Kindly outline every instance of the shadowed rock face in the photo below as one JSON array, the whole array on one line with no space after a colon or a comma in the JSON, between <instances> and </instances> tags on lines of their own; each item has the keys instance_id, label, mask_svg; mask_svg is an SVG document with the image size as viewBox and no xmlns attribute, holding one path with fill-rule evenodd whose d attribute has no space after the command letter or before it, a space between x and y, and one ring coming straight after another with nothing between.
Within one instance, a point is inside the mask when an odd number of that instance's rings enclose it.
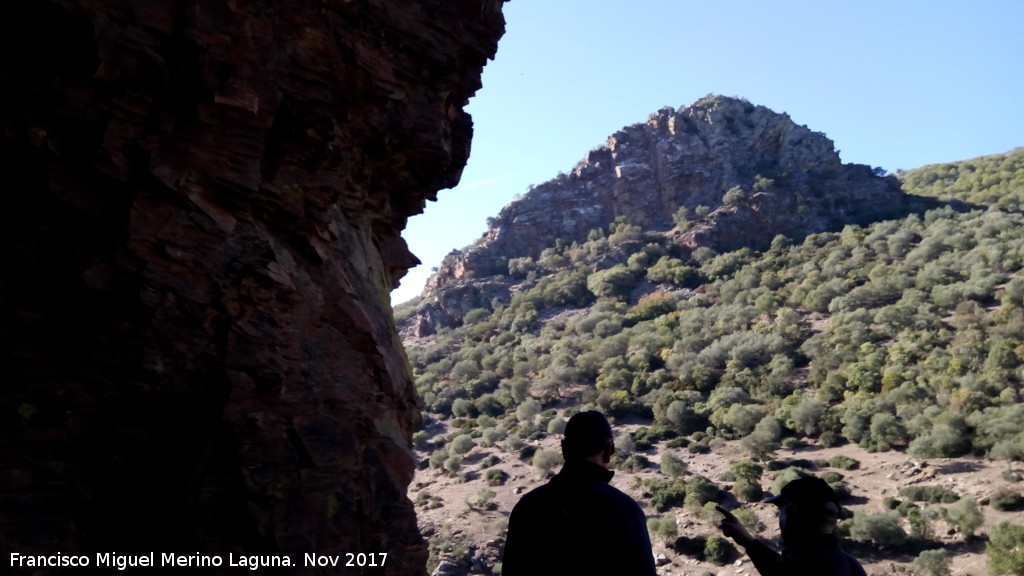
<instances>
[{"instance_id":1,"label":"shadowed rock face","mask_svg":"<svg viewBox=\"0 0 1024 576\"><path fill-rule=\"evenodd\" d=\"M468 155L472 121L462 110L503 30L500 0L409 0L301 2L39 0L0 8L0 161L4 182L0 225L0 549L27 554L116 552L289 553L301 565L302 553L388 552L385 574L420 573L427 557L405 489L414 471L408 438L418 419L414 393L391 317L387 294L415 260L398 234L439 188L455 185Z\"/></svg>"}]
</instances>

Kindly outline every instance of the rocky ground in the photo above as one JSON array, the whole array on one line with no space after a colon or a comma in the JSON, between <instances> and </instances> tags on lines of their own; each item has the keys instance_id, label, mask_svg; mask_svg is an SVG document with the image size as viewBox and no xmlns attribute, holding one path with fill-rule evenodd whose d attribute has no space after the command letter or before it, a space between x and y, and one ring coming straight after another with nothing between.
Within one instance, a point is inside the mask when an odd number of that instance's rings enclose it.
<instances>
[{"instance_id":1,"label":"rocky ground","mask_svg":"<svg viewBox=\"0 0 1024 576\"><path fill-rule=\"evenodd\" d=\"M432 569L437 574L491 574L500 560L507 517L520 495L545 482L536 468L499 446L477 447L466 453L457 476L430 467L418 471L409 496L416 502L420 529L432 542ZM1021 522L1020 513L995 511L989 504L989 498L1002 488L1023 489L1003 478L1007 463L974 458L920 460L901 452L870 453L854 445L826 448L813 445L793 450L782 449L775 454L776 460L820 460L843 454L860 462L856 470L840 470L853 495L844 505L857 515L885 512L884 498L912 485L938 485L978 501L985 518L976 538L968 538L940 519L932 522L933 533L952 556L951 574L959 576L988 574L984 546L986 528L1003 521ZM666 576L729 575L757 574L743 555L727 566L718 566L681 555L661 539L652 536L659 574ZM732 462L746 457L746 452L735 442L721 444L711 454L691 454L684 449L672 449L688 466L688 475L702 474L724 488L732 484L719 479ZM869 575L912 574L913 556L868 545L853 546ZM646 499L641 480L662 474L658 469L663 444L643 453L653 464L638 473L617 470L612 484L636 498L649 516L662 516ZM701 511L677 507L665 513L675 515L679 537L716 533L712 522L701 518ZM777 535L773 505L757 503L745 505L755 511L763 527L760 535L769 539ZM510 476L503 486L489 486L485 475L490 468L502 469ZM558 450L558 435L550 435L534 445L547 450ZM453 432L444 423L434 422L430 430L435 439ZM769 492L774 472L765 472L761 484ZM501 461L492 467L485 462L492 455ZM638 425L615 426L618 433ZM422 460L429 458L429 450L417 453ZM1019 475L1024 469L1019 463L1013 468ZM727 494L727 506L737 503Z\"/></svg>"}]
</instances>

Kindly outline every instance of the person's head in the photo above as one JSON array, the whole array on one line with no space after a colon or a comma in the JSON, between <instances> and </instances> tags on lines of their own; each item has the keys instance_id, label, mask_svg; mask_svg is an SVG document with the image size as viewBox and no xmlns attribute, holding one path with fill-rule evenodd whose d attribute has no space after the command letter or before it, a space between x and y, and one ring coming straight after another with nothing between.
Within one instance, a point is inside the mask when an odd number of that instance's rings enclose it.
<instances>
[{"instance_id":1,"label":"person's head","mask_svg":"<svg viewBox=\"0 0 1024 576\"><path fill-rule=\"evenodd\" d=\"M839 500L835 492L824 480L814 477L803 477L790 482L781 490L780 494L767 500L779 507L779 525L784 541L793 541L793 539L820 534L829 534L834 531L840 512Z\"/></svg>"},{"instance_id":2,"label":"person's head","mask_svg":"<svg viewBox=\"0 0 1024 576\"><path fill-rule=\"evenodd\" d=\"M563 456L567 462L577 460L592 460L602 464L607 464L614 450L613 437L610 425L605 417L597 411L579 412L571 417L566 425L561 443Z\"/></svg>"}]
</instances>

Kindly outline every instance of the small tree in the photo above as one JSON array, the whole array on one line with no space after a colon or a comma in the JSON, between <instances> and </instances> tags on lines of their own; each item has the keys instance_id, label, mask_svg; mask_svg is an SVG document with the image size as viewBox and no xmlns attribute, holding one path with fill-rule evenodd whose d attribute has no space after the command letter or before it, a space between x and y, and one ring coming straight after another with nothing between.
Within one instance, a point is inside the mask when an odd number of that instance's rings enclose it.
<instances>
[{"instance_id":1,"label":"small tree","mask_svg":"<svg viewBox=\"0 0 1024 576\"><path fill-rule=\"evenodd\" d=\"M735 462L731 465L730 469L736 479L733 489L733 493L738 499L750 502L760 501L763 496L763 490L760 484L760 479L763 472L762 466L750 460L743 460Z\"/></svg>"},{"instance_id":2,"label":"small tree","mask_svg":"<svg viewBox=\"0 0 1024 576\"><path fill-rule=\"evenodd\" d=\"M754 458L761 460L767 460L772 453L778 448L782 433L781 427L777 419L771 416L765 416L759 421L750 435L743 439L742 443L751 453Z\"/></svg>"}]
</instances>

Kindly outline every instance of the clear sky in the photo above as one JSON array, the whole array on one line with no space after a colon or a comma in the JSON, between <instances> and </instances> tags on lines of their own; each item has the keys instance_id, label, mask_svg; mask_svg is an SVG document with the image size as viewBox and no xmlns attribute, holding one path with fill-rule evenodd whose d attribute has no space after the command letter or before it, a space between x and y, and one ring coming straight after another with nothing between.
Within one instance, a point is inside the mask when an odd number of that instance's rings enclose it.
<instances>
[{"instance_id":1,"label":"clear sky","mask_svg":"<svg viewBox=\"0 0 1024 576\"><path fill-rule=\"evenodd\" d=\"M794 121L830 136L844 161L879 166L891 171L1009 151L1024 144L1024 0L925 1L825 0L512 0L503 5L507 26L495 59L484 70L483 87L467 106L475 125L471 156L458 187L440 192L438 202L429 204L424 214L412 218L403 236L423 264L409 272L391 298L397 304L418 295L431 271L449 251L469 245L486 231L486 217L495 216L515 195L566 171L621 127L643 121L658 108L686 106L709 93L744 97L753 103L790 114Z\"/></svg>"}]
</instances>

